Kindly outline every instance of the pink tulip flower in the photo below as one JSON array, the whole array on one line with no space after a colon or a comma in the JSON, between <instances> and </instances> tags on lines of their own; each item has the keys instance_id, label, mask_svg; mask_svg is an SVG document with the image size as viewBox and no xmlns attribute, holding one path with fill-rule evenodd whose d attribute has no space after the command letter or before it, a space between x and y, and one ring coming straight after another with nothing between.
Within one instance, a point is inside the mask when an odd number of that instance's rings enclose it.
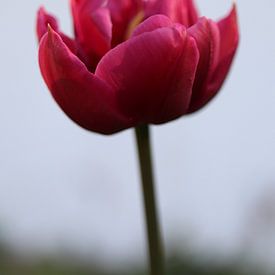
<instances>
[{"instance_id":1,"label":"pink tulip flower","mask_svg":"<svg viewBox=\"0 0 275 275\"><path fill-rule=\"evenodd\" d=\"M220 21L216 22L204 17L199 18L193 0L71 0L71 6L74 25L75 38L73 39L61 32L56 19L42 8L39 9L37 17L37 35L40 42L39 49L39 62L42 75L55 100L66 114L79 125L88 130L104 134L111 134L132 127L144 124L160 124L173 120L186 114L195 112L207 104L217 93L221 87L227 75L237 48L239 38L236 7L235 3L230 13Z\"/></svg>"}]
</instances>

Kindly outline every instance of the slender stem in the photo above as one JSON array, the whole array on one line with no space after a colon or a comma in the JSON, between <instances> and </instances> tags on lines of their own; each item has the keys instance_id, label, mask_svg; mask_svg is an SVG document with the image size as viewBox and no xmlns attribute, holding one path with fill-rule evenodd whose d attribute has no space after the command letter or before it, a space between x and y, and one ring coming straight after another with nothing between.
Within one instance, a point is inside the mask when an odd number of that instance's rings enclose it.
<instances>
[{"instance_id":1,"label":"slender stem","mask_svg":"<svg viewBox=\"0 0 275 275\"><path fill-rule=\"evenodd\" d=\"M138 151L140 167L142 182L143 195L145 216L146 216L147 227L148 249L149 254L150 258L150 265L151 275L164 275L163 249L158 220L155 193L154 187L153 170L151 156L150 140L150 136L149 127L146 125L141 125L143 126L136 127L135 131Z\"/></svg>"}]
</instances>

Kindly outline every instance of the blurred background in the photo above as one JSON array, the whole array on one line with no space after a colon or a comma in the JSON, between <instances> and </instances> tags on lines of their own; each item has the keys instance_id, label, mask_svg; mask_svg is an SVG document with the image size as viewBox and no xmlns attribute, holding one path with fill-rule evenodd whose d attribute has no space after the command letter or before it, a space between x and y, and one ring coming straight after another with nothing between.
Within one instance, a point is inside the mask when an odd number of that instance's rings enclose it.
<instances>
[{"instance_id":1,"label":"blurred background","mask_svg":"<svg viewBox=\"0 0 275 275\"><path fill-rule=\"evenodd\" d=\"M72 35L72 24L67 0L33 0L23 1L15 0L2 3L0 11L1 40L0 47L0 125L1 129L0 144L0 274L146 274L146 248L138 170L133 131L128 130L113 136L107 137L84 131L71 122L59 109L52 99L40 75L37 59L37 41L35 35L35 18L38 7L42 4L59 18L63 31ZM175 274L253 274L258 275L275 274L275 119L275 35L273 35L275 2L271 0L237 2L241 32L241 44L229 77L220 94L206 108L194 115L185 117L168 124L152 128L158 199L170 275ZM232 2L228 0L197 0L197 5L202 15L216 19L223 17L230 9Z\"/></svg>"}]
</instances>

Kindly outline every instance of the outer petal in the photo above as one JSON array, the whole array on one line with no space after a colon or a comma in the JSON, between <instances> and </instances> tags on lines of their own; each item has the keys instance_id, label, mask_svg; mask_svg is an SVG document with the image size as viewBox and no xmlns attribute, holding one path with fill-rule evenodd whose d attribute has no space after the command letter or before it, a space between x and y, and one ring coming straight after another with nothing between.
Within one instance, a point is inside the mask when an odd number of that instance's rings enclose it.
<instances>
[{"instance_id":1,"label":"outer petal","mask_svg":"<svg viewBox=\"0 0 275 275\"><path fill-rule=\"evenodd\" d=\"M91 70L94 70L98 62L103 55L110 49L111 45L112 29L112 25L110 16L110 12L106 6L107 0L71 0L72 13L73 15L76 38L80 45L83 50L88 58L87 62Z\"/></svg>"},{"instance_id":2,"label":"outer petal","mask_svg":"<svg viewBox=\"0 0 275 275\"><path fill-rule=\"evenodd\" d=\"M61 36L63 40L70 49L72 52L76 53L77 49L75 41L67 36L59 30L58 22L57 22L56 18L51 15L47 13L44 7L40 7L40 8L37 13L36 31L37 33L38 41L40 41L44 34L47 33L48 27L49 24L53 30L54 29Z\"/></svg>"},{"instance_id":3,"label":"outer petal","mask_svg":"<svg viewBox=\"0 0 275 275\"><path fill-rule=\"evenodd\" d=\"M141 123L163 123L176 118L185 113L189 105L192 87L198 60L198 51L193 38L188 36L184 27L160 28L153 31L144 33L132 38L116 47L103 57L98 66L96 71L96 75L105 80L117 91L118 101L121 109L129 116L131 116Z\"/></svg>"},{"instance_id":4,"label":"outer petal","mask_svg":"<svg viewBox=\"0 0 275 275\"><path fill-rule=\"evenodd\" d=\"M208 83L218 63L220 47L220 41L219 32L218 28L216 24L210 20L205 18L201 18L195 25L188 29L188 33L193 36L197 43L200 54L199 64L198 67L194 84L192 97L189 109L189 113L199 108L201 104L208 100L209 96L208 91Z\"/></svg>"},{"instance_id":5,"label":"outer petal","mask_svg":"<svg viewBox=\"0 0 275 275\"><path fill-rule=\"evenodd\" d=\"M194 100L192 97L192 103L189 112L193 112L201 108L213 98L217 93L221 87L227 75L231 65L238 45L239 37L238 26L237 19L236 6L234 5L229 15L217 24L219 32L219 49L218 54L217 63L214 67L214 70L210 70L208 79L206 84L203 90L199 91L197 89L197 96L194 96Z\"/></svg>"},{"instance_id":6,"label":"outer petal","mask_svg":"<svg viewBox=\"0 0 275 275\"><path fill-rule=\"evenodd\" d=\"M63 42L60 36L52 30L49 30L49 33L42 38L39 49L39 62L41 71L45 81L53 96L65 113L73 120L81 126L89 130L105 134L110 134L131 126L131 122L120 115L116 107L115 99L115 95L112 89L105 83L97 77L90 73L82 62L73 54L70 51Z\"/></svg>"},{"instance_id":7,"label":"outer petal","mask_svg":"<svg viewBox=\"0 0 275 275\"><path fill-rule=\"evenodd\" d=\"M238 46L239 40L239 35L237 17L236 5L234 4L233 8L228 16L222 20L218 22L218 24L220 35L220 48L219 59L217 67L211 78L209 85L209 90L214 94L220 89L228 73L230 68Z\"/></svg>"},{"instance_id":8,"label":"outer petal","mask_svg":"<svg viewBox=\"0 0 275 275\"><path fill-rule=\"evenodd\" d=\"M148 17L155 14L163 14L169 17L172 21L176 23L180 23L188 27L196 23L198 18L198 14L195 5L194 6L193 0L149 0L145 6L145 13L146 17Z\"/></svg>"},{"instance_id":9,"label":"outer petal","mask_svg":"<svg viewBox=\"0 0 275 275\"><path fill-rule=\"evenodd\" d=\"M112 46L114 46L124 41L126 37L129 26L132 21L142 9L142 0L109 0L108 3L108 7L111 13L111 16L113 25L113 29Z\"/></svg>"}]
</instances>

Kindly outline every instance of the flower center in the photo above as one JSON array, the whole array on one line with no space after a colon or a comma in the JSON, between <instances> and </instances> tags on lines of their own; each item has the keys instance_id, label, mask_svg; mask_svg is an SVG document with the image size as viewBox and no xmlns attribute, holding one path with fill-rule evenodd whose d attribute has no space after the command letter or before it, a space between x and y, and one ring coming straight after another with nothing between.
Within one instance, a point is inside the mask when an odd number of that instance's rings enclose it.
<instances>
[{"instance_id":1,"label":"flower center","mask_svg":"<svg viewBox=\"0 0 275 275\"><path fill-rule=\"evenodd\" d=\"M131 20L126 31L125 38L126 40L130 38L132 34L132 33L139 23L140 24L144 19L144 13L143 11L139 11L135 17Z\"/></svg>"}]
</instances>

